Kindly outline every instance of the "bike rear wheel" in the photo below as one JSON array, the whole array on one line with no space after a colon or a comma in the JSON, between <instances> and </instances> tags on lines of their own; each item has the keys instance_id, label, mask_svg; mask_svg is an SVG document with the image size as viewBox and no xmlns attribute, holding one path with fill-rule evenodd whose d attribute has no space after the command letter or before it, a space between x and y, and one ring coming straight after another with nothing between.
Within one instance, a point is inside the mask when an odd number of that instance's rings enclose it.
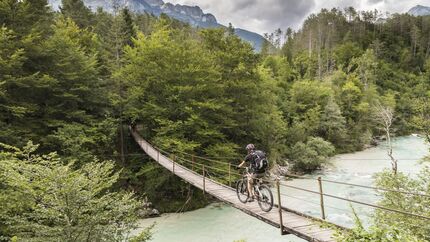
<instances>
[{"instance_id":1,"label":"bike rear wheel","mask_svg":"<svg viewBox=\"0 0 430 242\"><path fill-rule=\"evenodd\" d=\"M237 180L236 189L237 196L240 202L245 203L246 203L249 197L249 193L247 188L247 184L246 180L242 179L238 181Z\"/></svg>"},{"instance_id":2,"label":"bike rear wheel","mask_svg":"<svg viewBox=\"0 0 430 242\"><path fill-rule=\"evenodd\" d=\"M269 212L273 207L273 196L271 191L269 187L265 185L260 185L259 188L259 194L258 203L261 209L265 212Z\"/></svg>"}]
</instances>

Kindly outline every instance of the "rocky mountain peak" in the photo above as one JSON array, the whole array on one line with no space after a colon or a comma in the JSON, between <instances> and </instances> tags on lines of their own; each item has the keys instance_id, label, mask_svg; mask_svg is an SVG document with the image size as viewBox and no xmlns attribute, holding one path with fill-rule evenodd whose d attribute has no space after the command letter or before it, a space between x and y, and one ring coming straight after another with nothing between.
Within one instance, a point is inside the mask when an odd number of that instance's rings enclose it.
<instances>
[{"instance_id":1,"label":"rocky mountain peak","mask_svg":"<svg viewBox=\"0 0 430 242\"><path fill-rule=\"evenodd\" d=\"M430 7L425 6L421 5L416 5L416 6L412 8L407 12L411 15L416 16L423 16L430 15Z\"/></svg>"},{"instance_id":2,"label":"rocky mountain peak","mask_svg":"<svg viewBox=\"0 0 430 242\"><path fill-rule=\"evenodd\" d=\"M188 23L193 26L202 28L221 27L225 27L217 22L217 20L215 16L209 13L204 13L202 9L198 6L191 6L169 3L162 0L119 0L120 5L129 9L134 12L141 13L146 12L158 16L163 13L180 21ZM257 51L260 49L264 40L263 37L255 33L240 29L236 29L236 34L243 39L251 43ZM103 8L106 12L113 12L113 0L82 0L86 5L94 11L99 8ZM61 5L61 0L47 0L54 10L58 10Z\"/></svg>"}]
</instances>

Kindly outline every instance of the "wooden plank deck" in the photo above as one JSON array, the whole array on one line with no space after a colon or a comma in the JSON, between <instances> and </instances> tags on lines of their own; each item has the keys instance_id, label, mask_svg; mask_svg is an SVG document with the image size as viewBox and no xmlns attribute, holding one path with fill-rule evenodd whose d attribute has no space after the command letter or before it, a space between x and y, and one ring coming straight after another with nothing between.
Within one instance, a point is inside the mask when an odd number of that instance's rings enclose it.
<instances>
[{"instance_id":1,"label":"wooden plank deck","mask_svg":"<svg viewBox=\"0 0 430 242\"><path fill-rule=\"evenodd\" d=\"M257 202L248 203L244 204L239 201L233 188L224 185L212 180L205 178L205 192L226 203L250 215L275 227L280 228L279 219L279 211L277 207L275 207L269 212L263 212L259 207ZM334 230L321 227L317 220L295 213L290 210L282 209L283 225L283 234L293 234L308 241L325 242L335 241L333 237ZM160 153L153 147L139 136L136 132L132 130L132 134L134 138L144 152L161 165L167 169L175 174L194 186L202 190L203 190L203 176L192 171L176 163L173 167L173 161ZM275 204L277 203L276 194L274 194Z\"/></svg>"}]
</instances>

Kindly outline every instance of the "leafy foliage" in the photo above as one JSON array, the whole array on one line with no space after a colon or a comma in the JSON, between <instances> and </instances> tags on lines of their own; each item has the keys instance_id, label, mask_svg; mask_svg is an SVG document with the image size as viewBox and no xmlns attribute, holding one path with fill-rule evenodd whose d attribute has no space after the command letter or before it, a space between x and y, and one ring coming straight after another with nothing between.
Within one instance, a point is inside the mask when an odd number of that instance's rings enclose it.
<instances>
[{"instance_id":1,"label":"leafy foliage","mask_svg":"<svg viewBox=\"0 0 430 242\"><path fill-rule=\"evenodd\" d=\"M402 173L395 175L387 171L381 173L377 175L376 180L377 185L384 188L395 190L407 191L418 194L428 194L430 191L429 180L430 168L426 165L420 172L416 178L414 178ZM375 223L378 225L383 225L395 228L402 228L409 231L416 236L425 240L429 240L430 229L427 221L426 220L400 214L394 214L378 211L375 217ZM425 216L429 216L430 214L429 205L430 199L424 196L416 195L401 194L394 192L382 192L383 198L379 203L383 206Z\"/></svg>"},{"instance_id":2,"label":"leafy foliage","mask_svg":"<svg viewBox=\"0 0 430 242\"><path fill-rule=\"evenodd\" d=\"M290 157L295 161L294 166L294 170L308 171L312 171L322 167L322 165L328 163L328 158L334 153L335 149L329 142L325 141L321 138L317 137L318 138L311 138L305 143L299 142L295 144L292 148Z\"/></svg>"},{"instance_id":3,"label":"leafy foliage","mask_svg":"<svg viewBox=\"0 0 430 242\"><path fill-rule=\"evenodd\" d=\"M0 210L1 221L7 221L7 230L1 231L3 235L16 236L21 239L30 239L34 241L47 241L60 240L64 241L87 240L99 240L116 241L126 239L128 233L135 225L137 218L135 214L139 203L132 193L116 192L109 192L110 187L119 179L119 173L114 171L114 163L95 161L84 165L77 170L73 169L73 163L64 165L59 157L54 153L46 155L35 155L37 147L30 142L22 150L8 146L2 146L6 149L0 153L1 190L0 199L2 206Z\"/></svg>"},{"instance_id":4,"label":"leafy foliage","mask_svg":"<svg viewBox=\"0 0 430 242\"><path fill-rule=\"evenodd\" d=\"M427 241L420 238L412 233L407 228L401 227L395 227L384 225L376 226L372 226L366 230L356 214L354 212L355 218L355 226L352 230L346 231L339 231L335 235L337 241L342 242L354 242L358 241L367 242L379 241L384 242L396 242L400 241L421 242Z\"/></svg>"}]
</instances>

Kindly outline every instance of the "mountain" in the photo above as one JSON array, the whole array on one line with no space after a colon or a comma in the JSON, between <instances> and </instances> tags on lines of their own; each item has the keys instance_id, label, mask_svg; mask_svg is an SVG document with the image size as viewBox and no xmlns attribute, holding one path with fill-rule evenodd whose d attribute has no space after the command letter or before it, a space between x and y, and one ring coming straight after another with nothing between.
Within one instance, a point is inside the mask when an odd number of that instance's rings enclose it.
<instances>
[{"instance_id":1,"label":"mountain","mask_svg":"<svg viewBox=\"0 0 430 242\"><path fill-rule=\"evenodd\" d=\"M260 51L263 45L264 41L266 41L265 38L258 34L257 33L245 30L246 29L235 28L235 34L237 35L244 40L247 41L252 44L252 45L256 51Z\"/></svg>"},{"instance_id":2,"label":"mountain","mask_svg":"<svg viewBox=\"0 0 430 242\"><path fill-rule=\"evenodd\" d=\"M409 14L415 16L423 16L430 15L430 7L419 5L416 6L412 8L408 11Z\"/></svg>"},{"instance_id":3,"label":"mountain","mask_svg":"<svg viewBox=\"0 0 430 242\"><path fill-rule=\"evenodd\" d=\"M216 17L209 13L204 13L199 6L191 6L176 4L166 3L162 0L119 0L121 7L126 7L132 11L139 13L147 12L158 16L162 13L166 14L171 17L190 24L195 27L207 28L226 27L218 23ZM238 36L252 45L256 51L260 51L263 43L266 40L259 34L242 29L236 28L235 32ZM112 0L84 0L85 4L94 11L98 8L102 8L108 12L113 12L114 6L113 8ZM61 0L48 0L50 5L52 6L54 10L58 10L61 5Z\"/></svg>"}]
</instances>

